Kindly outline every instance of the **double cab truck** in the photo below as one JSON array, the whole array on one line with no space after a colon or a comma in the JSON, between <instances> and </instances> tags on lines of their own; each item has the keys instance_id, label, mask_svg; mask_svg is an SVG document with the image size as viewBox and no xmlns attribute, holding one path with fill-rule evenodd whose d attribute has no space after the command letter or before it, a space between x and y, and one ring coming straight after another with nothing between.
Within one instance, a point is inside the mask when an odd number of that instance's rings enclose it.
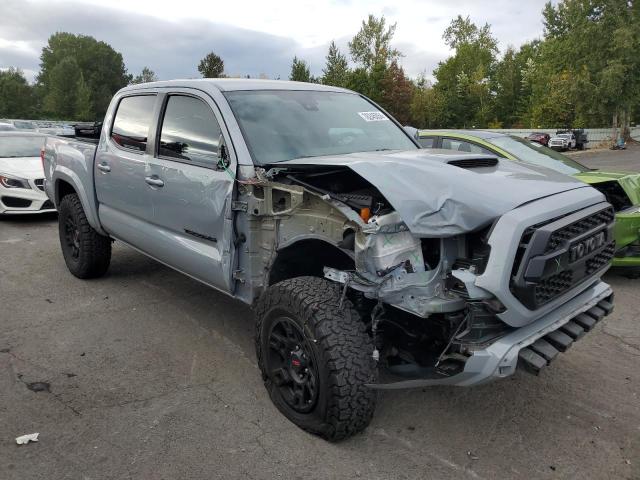
<instances>
[{"instance_id":1,"label":"double cab truck","mask_svg":"<svg viewBox=\"0 0 640 480\"><path fill-rule=\"evenodd\" d=\"M601 193L577 179L540 167L482 154L422 150L398 122L372 101L352 91L317 84L262 80L206 79L156 82L125 87L113 97L96 142L49 137L43 150L46 192L59 211L59 234L63 258L72 275L85 280L107 274L113 241L120 242L255 308L255 350L266 389L277 408L297 426L334 442L364 429L373 416L378 390L443 385L471 386L513 375L518 368L538 373L613 310L611 288L600 279L615 251L612 233L615 212Z\"/></svg>"}]
</instances>

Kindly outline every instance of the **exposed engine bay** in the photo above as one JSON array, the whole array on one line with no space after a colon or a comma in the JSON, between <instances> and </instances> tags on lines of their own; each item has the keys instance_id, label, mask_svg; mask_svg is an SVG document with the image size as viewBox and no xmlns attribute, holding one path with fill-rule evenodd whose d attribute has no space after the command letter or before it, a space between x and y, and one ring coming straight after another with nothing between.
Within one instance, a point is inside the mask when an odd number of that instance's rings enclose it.
<instances>
[{"instance_id":1,"label":"exposed engine bay","mask_svg":"<svg viewBox=\"0 0 640 480\"><path fill-rule=\"evenodd\" d=\"M487 370L505 354L487 353L496 345L510 345L526 331L519 328L545 316L564 292L602 272L610 255L612 215L585 184L563 176L550 180L547 170L539 175L533 167L492 159L430 155L431 162L419 157L394 158L392 168L383 161L324 157L321 163L310 159L273 164L255 170L255 177L240 185L241 197L247 203L239 209L247 212L250 230L246 250L251 260L251 285L268 286L287 278L310 274L331 280L341 287L341 302L349 301L356 307L375 343L372 353L383 373L415 380L439 382L471 375L477 382L496 374ZM501 367L499 375L513 374L520 350L526 353L526 364L536 371L549 362L525 347L547 333L548 327L517 342L516 356ZM585 256L571 268L566 252L574 235L590 235L593 228L600 232ZM581 199L584 213L576 212L576 204L536 199L549 197L561 191L567 200ZM535 273L525 269L535 248L544 250ZM549 236L540 232L546 228L560 232L562 239L545 246L540 240ZM500 254L492 255L492 239L500 245ZM548 320L557 330L561 325L552 314ZM567 323L576 311L570 311L561 320ZM516 240L527 231L521 242L534 242L531 247ZM504 195L495 195L496 189L504 189Z\"/></svg>"},{"instance_id":2,"label":"exposed engine bay","mask_svg":"<svg viewBox=\"0 0 640 480\"><path fill-rule=\"evenodd\" d=\"M410 232L400 216L373 185L348 168L311 166L307 167L277 168L258 172L260 181L245 187L249 194L248 212L280 233L280 249L294 236L301 234L300 228L314 234L319 228L325 236L333 237L337 247L348 254L352 261L349 268L333 268L330 262L322 268L325 277L342 285L344 298L356 305L376 341L375 358L392 373L399 375L441 376L457 373L464 365L465 360L475 346L486 344L511 330L493 314L502 308L501 304L487 292L474 286L473 279L484 270L490 250L485 241L490 225L470 234L441 238L418 238ZM280 216L275 226L270 215Z\"/></svg>"}]
</instances>

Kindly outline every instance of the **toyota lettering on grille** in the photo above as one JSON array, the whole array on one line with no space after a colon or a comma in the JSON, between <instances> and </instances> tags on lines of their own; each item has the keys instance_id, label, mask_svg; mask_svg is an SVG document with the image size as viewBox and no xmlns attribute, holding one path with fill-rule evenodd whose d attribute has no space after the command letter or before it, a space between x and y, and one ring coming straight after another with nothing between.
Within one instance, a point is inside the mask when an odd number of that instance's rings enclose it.
<instances>
[{"instance_id":1,"label":"toyota lettering on grille","mask_svg":"<svg viewBox=\"0 0 640 480\"><path fill-rule=\"evenodd\" d=\"M604 230L590 237L571 246L570 249L569 261L572 263L581 259L585 256L593 252L604 245L606 241L606 236Z\"/></svg>"}]
</instances>

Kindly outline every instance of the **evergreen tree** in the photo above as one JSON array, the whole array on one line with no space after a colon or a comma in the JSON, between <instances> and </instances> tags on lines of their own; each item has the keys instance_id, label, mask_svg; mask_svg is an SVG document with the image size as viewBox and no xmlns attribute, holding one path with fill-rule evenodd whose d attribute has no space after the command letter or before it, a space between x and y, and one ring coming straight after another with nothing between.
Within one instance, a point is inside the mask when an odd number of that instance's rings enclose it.
<instances>
[{"instance_id":1,"label":"evergreen tree","mask_svg":"<svg viewBox=\"0 0 640 480\"><path fill-rule=\"evenodd\" d=\"M198 66L198 70L204 78L221 78L225 77L224 72L224 62L221 57L213 52L209 52L200 62Z\"/></svg>"},{"instance_id":2,"label":"evergreen tree","mask_svg":"<svg viewBox=\"0 0 640 480\"><path fill-rule=\"evenodd\" d=\"M292 63L290 76L289 79L293 81L307 82L311 82L312 80L309 67L307 62L294 56Z\"/></svg>"},{"instance_id":3,"label":"evergreen tree","mask_svg":"<svg viewBox=\"0 0 640 480\"><path fill-rule=\"evenodd\" d=\"M347 58L339 50L334 41L332 41L329 47L328 54L326 58L326 66L323 70L323 76L321 80L323 84L341 87L346 87L349 73Z\"/></svg>"}]
</instances>

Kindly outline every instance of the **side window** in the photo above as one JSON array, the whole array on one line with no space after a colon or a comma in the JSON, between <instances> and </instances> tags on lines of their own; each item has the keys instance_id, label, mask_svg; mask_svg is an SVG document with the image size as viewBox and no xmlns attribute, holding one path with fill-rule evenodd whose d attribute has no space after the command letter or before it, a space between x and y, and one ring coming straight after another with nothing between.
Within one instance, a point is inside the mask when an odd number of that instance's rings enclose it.
<instances>
[{"instance_id":1,"label":"side window","mask_svg":"<svg viewBox=\"0 0 640 480\"><path fill-rule=\"evenodd\" d=\"M144 152L146 148L148 132L153 114L154 104L156 99L156 95L145 95L143 96L136 96L124 97L120 102L117 109L111 133L111 138L122 147Z\"/></svg>"},{"instance_id":2,"label":"side window","mask_svg":"<svg viewBox=\"0 0 640 480\"><path fill-rule=\"evenodd\" d=\"M440 148L451 150L468 153L486 154L495 155L493 152L478 145L467 141L450 138L442 138L442 147Z\"/></svg>"},{"instance_id":3,"label":"side window","mask_svg":"<svg viewBox=\"0 0 640 480\"><path fill-rule=\"evenodd\" d=\"M217 164L218 145L221 133L220 127L210 107L201 100L193 97L177 95L171 95L168 100L161 128L159 152L160 156L173 158L207 166L212 166Z\"/></svg>"},{"instance_id":4,"label":"side window","mask_svg":"<svg viewBox=\"0 0 640 480\"><path fill-rule=\"evenodd\" d=\"M435 141L435 137L418 137L418 142L422 148L433 148L434 146Z\"/></svg>"}]
</instances>

